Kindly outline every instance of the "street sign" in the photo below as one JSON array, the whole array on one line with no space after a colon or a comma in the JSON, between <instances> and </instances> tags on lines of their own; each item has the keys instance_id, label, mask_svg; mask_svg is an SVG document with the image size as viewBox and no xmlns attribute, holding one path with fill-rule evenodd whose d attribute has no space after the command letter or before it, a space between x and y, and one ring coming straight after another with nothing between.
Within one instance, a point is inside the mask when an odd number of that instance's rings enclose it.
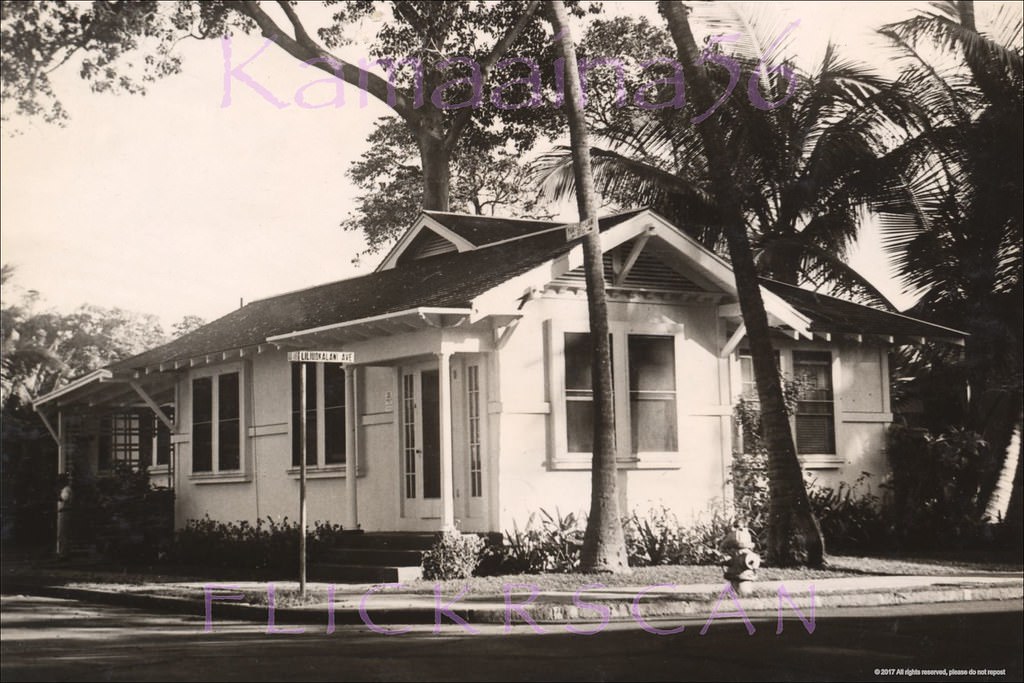
<instances>
[{"instance_id":1,"label":"street sign","mask_svg":"<svg viewBox=\"0 0 1024 683\"><path fill-rule=\"evenodd\" d=\"M294 362L311 362L334 363L355 363L354 352L334 351L306 350L308 351L298 351L288 352L288 360Z\"/></svg>"},{"instance_id":2,"label":"street sign","mask_svg":"<svg viewBox=\"0 0 1024 683\"><path fill-rule=\"evenodd\" d=\"M593 218L580 222L565 225L566 235L566 241L571 241L595 231L596 227L596 222Z\"/></svg>"}]
</instances>

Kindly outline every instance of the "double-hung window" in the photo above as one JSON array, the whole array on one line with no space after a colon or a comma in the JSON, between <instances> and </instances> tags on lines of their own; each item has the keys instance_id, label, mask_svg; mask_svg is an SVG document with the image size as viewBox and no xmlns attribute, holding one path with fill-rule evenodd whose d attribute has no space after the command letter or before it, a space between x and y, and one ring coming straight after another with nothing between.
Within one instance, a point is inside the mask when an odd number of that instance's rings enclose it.
<instances>
[{"instance_id":1,"label":"double-hung window","mask_svg":"<svg viewBox=\"0 0 1024 683\"><path fill-rule=\"evenodd\" d=\"M244 438L242 373L239 368L192 377L192 472L197 474L236 473L242 471Z\"/></svg>"},{"instance_id":2,"label":"double-hung window","mask_svg":"<svg viewBox=\"0 0 1024 683\"><path fill-rule=\"evenodd\" d=\"M831 353L827 351L793 351L793 361L794 375L799 384L799 391L795 418L796 446L798 454L836 454L834 402Z\"/></svg>"},{"instance_id":3,"label":"double-hung window","mask_svg":"<svg viewBox=\"0 0 1024 683\"><path fill-rule=\"evenodd\" d=\"M579 333L569 332L564 334L565 380L565 402L566 428L568 440L568 451L574 453L591 453L593 448L593 413L594 407L591 369L592 347L589 333Z\"/></svg>"},{"instance_id":4,"label":"double-hung window","mask_svg":"<svg viewBox=\"0 0 1024 683\"><path fill-rule=\"evenodd\" d=\"M311 467L341 465L346 462L345 426L345 374L343 365L330 363L291 363L291 409L292 467L299 467L301 462L302 435L301 422L301 372L306 368L306 464Z\"/></svg>"},{"instance_id":5,"label":"double-hung window","mask_svg":"<svg viewBox=\"0 0 1024 683\"><path fill-rule=\"evenodd\" d=\"M674 453L678 451L678 413L676 389L676 339L674 335L629 334L625 328L619 328L610 335L613 387L613 400L619 425L616 429L618 459L642 463L644 453ZM564 420L564 435L557 429L554 464L558 465L561 457L565 456L564 464L588 465L593 448L594 404L591 371L592 353L590 333L584 332L564 332L559 335L563 351L564 393L556 421Z\"/></svg>"},{"instance_id":6,"label":"double-hung window","mask_svg":"<svg viewBox=\"0 0 1024 683\"><path fill-rule=\"evenodd\" d=\"M675 341L673 336L629 335L628 342L630 403L629 407L632 453L637 454L643 452L673 452L677 450L676 374L675 369Z\"/></svg>"}]
</instances>

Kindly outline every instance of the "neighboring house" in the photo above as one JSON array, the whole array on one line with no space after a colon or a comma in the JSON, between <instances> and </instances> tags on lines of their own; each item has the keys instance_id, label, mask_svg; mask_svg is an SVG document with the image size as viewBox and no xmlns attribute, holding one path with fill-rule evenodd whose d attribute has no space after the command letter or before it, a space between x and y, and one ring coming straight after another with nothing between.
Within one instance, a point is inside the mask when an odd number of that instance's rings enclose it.
<instances>
[{"instance_id":1,"label":"neighboring house","mask_svg":"<svg viewBox=\"0 0 1024 683\"><path fill-rule=\"evenodd\" d=\"M564 227L548 223L424 211L374 273L256 301L163 346L86 376L33 402L60 442L60 468L72 462L99 472L121 461L148 468L154 483L176 489L176 526L206 515L222 521L298 517L301 364L288 361L289 350L350 351L354 363L310 363L306 395L309 518L370 530L429 531L455 526L468 531L504 531L539 509L577 511L589 508L592 413L587 309L580 239L567 242ZM733 276L728 264L650 210L633 210L600 220L609 301L621 510L665 505L685 519L730 496L728 477L734 442L733 408L738 398L754 389ZM862 472L885 474L884 433L891 420L888 354L891 345L941 339L962 344L961 332L766 280L762 289L783 375L801 378L803 389L793 420L799 459L825 484L853 480Z\"/></svg>"}]
</instances>

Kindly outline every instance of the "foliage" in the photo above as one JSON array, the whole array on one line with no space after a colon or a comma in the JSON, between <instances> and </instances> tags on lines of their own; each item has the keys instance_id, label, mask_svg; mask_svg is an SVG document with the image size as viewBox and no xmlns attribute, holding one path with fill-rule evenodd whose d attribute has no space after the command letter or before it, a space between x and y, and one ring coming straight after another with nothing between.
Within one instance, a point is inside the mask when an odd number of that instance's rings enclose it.
<instances>
[{"instance_id":1,"label":"foliage","mask_svg":"<svg viewBox=\"0 0 1024 683\"><path fill-rule=\"evenodd\" d=\"M860 490L870 476L868 472L863 472L852 485L844 481L839 483L838 490L822 486L813 480L808 487L809 500L813 511L820 524L829 552L850 553L854 552L865 553L882 551L890 548L889 526L879 497L868 491Z\"/></svg>"},{"instance_id":2,"label":"foliage","mask_svg":"<svg viewBox=\"0 0 1024 683\"><path fill-rule=\"evenodd\" d=\"M167 341L157 316L116 308L107 308L86 304L67 315L53 310L40 310L41 300L39 292L21 290L9 282L13 269L4 267L4 298L1 318L3 345L2 372L2 400L5 411L27 403L28 399L51 391L73 377L136 354Z\"/></svg>"},{"instance_id":3,"label":"foliage","mask_svg":"<svg viewBox=\"0 0 1024 683\"><path fill-rule=\"evenodd\" d=\"M1020 162L1024 104L1024 40L1020 3L933 2L928 9L908 20L883 27L880 33L889 41L903 81L928 114L926 124L890 154L881 176L890 184L886 202L878 208L882 242L903 285L921 297L911 313L968 332L962 359L926 347L906 361L909 395L944 419L928 415L918 423L936 431L950 424L964 424L978 431L1002 460L1021 415L1022 383L1021 349L1024 326L1024 182ZM984 497L993 492L999 469L992 468L982 486ZM1011 506L1019 528L1021 506ZM965 379L970 387L970 403L962 389Z\"/></svg>"},{"instance_id":4,"label":"foliage","mask_svg":"<svg viewBox=\"0 0 1024 683\"><path fill-rule=\"evenodd\" d=\"M539 520L535 514L531 514L523 530L513 521L513 531L505 531L505 541L500 549L495 549L499 556L498 566L501 573L569 572L579 568L586 518L570 513L564 516L556 509L554 516L542 508Z\"/></svg>"},{"instance_id":5,"label":"foliage","mask_svg":"<svg viewBox=\"0 0 1024 683\"><path fill-rule=\"evenodd\" d=\"M890 528L896 542L903 547L955 549L977 544L985 539L984 524L999 520L985 520L984 503L980 495L982 481L993 464L987 443L975 432L954 428L937 436L924 430L892 425L887 436L887 450L893 475L885 485L889 492Z\"/></svg>"},{"instance_id":6,"label":"foliage","mask_svg":"<svg viewBox=\"0 0 1024 683\"><path fill-rule=\"evenodd\" d=\"M147 474L119 464L112 473L93 477L85 468L73 469L71 475L72 496L64 511L69 521L69 538L73 544L93 543L98 552L109 559L125 562L152 562L165 557L170 545L173 532L173 516L174 494L172 490L151 488Z\"/></svg>"},{"instance_id":7,"label":"foliage","mask_svg":"<svg viewBox=\"0 0 1024 683\"><path fill-rule=\"evenodd\" d=\"M192 314L187 314L179 321L172 325L171 337L175 339L190 333L207 324L207 321L202 317Z\"/></svg>"},{"instance_id":8,"label":"foliage","mask_svg":"<svg viewBox=\"0 0 1024 683\"><path fill-rule=\"evenodd\" d=\"M214 568L249 569L265 569L297 572L299 553L299 523L289 523L286 516L279 522L270 517L258 519L254 525L247 521L223 522L212 520L208 515L202 519L190 519L184 527L176 532L171 557L176 563ZM307 537L307 557L311 562L320 559L328 549L334 547L342 532L340 525L317 521Z\"/></svg>"},{"instance_id":9,"label":"foliage","mask_svg":"<svg viewBox=\"0 0 1024 683\"><path fill-rule=\"evenodd\" d=\"M635 511L626 518L624 525L628 553L631 566L653 566L665 564L677 564L681 553L682 543L678 519L663 505L660 509L651 509L647 517L643 518Z\"/></svg>"},{"instance_id":10,"label":"foliage","mask_svg":"<svg viewBox=\"0 0 1024 683\"><path fill-rule=\"evenodd\" d=\"M758 399L743 396L739 398L733 411L738 430L742 431L743 452L734 452L730 469L730 482L733 488L733 505L736 516L745 523L755 537L765 538L767 533L769 493L767 450L763 438L760 405ZM794 413L803 385L800 379L780 378L785 408L788 416Z\"/></svg>"},{"instance_id":11,"label":"foliage","mask_svg":"<svg viewBox=\"0 0 1024 683\"><path fill-rule=\"evenodd\" d=\"M701 21L718 33L741 38L706 44L703 56L717 65L705 73L718 93L729 91L728 63L744 74L758 72L761 57L772 59L766 87L771 99L782 97L792 79L796 89L780 108L753 107L736 95L723 103L709 119L694 123L700 112L687 89L687 106L652 110L629 107L630 116L605 116L597 106L589 108L601 144L591 150L598 190L621 206L650 205L709 247L721 253L725 247L722 218L711 191L710 168L702 136L709 125L721 133L723 153L736 188L731 198L741 208L759 272L764 276L795 284L801 281L848 294L884 307L892 306L874 286L848 266L845 256L856 235L862 208L870 204L883 187L875 179L878 160L893 144L894 131L913 126L915 108L900 84L890 82L865 65L846 60L830 45L815 71L798 70L786 49L786 27L780 14L724 4L720 7L697 6ZM627 54L638 62L652 49L666 50L667 35L640 20L616 20L613 24ZM564 196L574 188L567 150L561 148L541 158L533 171L554 196ZM602 45L609 27L596 20L591 29L594 43ZM768 49L779 38L782 46Z\"/></svg>"},{"instance_id":12,"label":"foliage","mask_svg":"<svg viewBox=\"0 0 1024 683\"><path fill-rule=\"evenodd\" d=\"M379 119L368 139L369 147L350 167L346 174L362 192L355 199L355 209L340 223L345 230L362 232L368 243L366 254L376 253L389 244L415 220L422 206L423 190L423 173L415 137L400 119L390 117ZM551 216L539 204L535 193L531 192L518 156L496 141L491 139L472 147L467 141L460 144L453 159L449 209L478 215L511 214L521 218L547 218Z\"/></svg>"},{"instance_id":13,"label":"foliage","mask_svg":"<svg viewBox=\"0 0 1024 683\"><path fill-rule=\"evenodd\" d=\"M726 558L718 547L732 525L732 520L718 508L711 509L710 514L699 517L690 525L682 525L670 511L664 507L650 510L647 517L641 517L635 510L624 522L630 566L653 566L669 564L692 565L720 565Z\"/></svg>"},{"instance_id":14,"label":"foliage","mask_svg":"<svg viewBox=\"0 0 1024 683\"><path fill-rule=\"evenodd\" d=\"M422 558L423 578L429 580L447 580L471 577L480 563L485 546L485 540L476 534L465 534L456 531L440 533L432 547L424 553Z\"/></svg>"}]
</instances>

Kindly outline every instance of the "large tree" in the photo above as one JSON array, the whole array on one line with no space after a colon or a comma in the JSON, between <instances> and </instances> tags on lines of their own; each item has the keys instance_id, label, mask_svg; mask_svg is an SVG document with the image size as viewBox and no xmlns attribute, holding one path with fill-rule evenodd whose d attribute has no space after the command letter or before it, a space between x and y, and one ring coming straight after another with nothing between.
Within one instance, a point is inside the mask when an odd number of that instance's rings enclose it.
<instances>
[{"instance_id":1,"label":"large tree","mask_svg":"<svg viewBox=\"0 0 1024 683\"><path fill-rule=\"evenodd\" d=\"M731 161L737 194L732 197L746 217L751 246L760 274L789 284L806 284L856 296L869 303L889 307L889 302L873 285L848 265L846 255L856 236L864 211L888 187L878 173L879 157L889 148L893 130L912 126L915 108L899 84L889 82L867 67L844 59L829 45L818 67L809 74L793 67L792 76L797 85L781 111L758 109L737 91L712 115L722 131L723 148ZM720 251L724 245L724 234L711 187L708 160L698 127L712 122L691 123L700 111L691 106L651 111L609 120L600 109L590 115L598 120L597 134L609 146L591 149L598 187L604 196L623 206L650 205L683 227L710 249ZM569 152L562 147L540 158L534 171L549 190L560 197L573 189ZM757 70L757 60L737 53L708 50L705 54L749 75ZM645 22L615 22L619 34L643 36L645 47L659 42ZM724 68L709 74L719 92L728 92L731 74ZM770 42L773 26L759 31ZM611 22L594 22L591 31Z\"/></svg>"},{"instance_id":2,"label":"large tree","mask_svg":"<svg viewBox=\"0 0 1024 683\"><path fill-rule=\"evenodd\" d=\"M395 240L415 219L421 208L423 177L419 154L414 136L400 119L389 117L378 120L368 139L369 147L349 168L346 174L362 192L356 196L353 208L341 223L344 229L363 233L367 242L366 254L375 254ZM475 146L467 140L460 144L452 164L449 210L480 215L513 215L524 218L551 218L526 178L527 170L517 153L500 140L498 135L491 135Z\"/></svg>"},{"instance_id":3,"label":"large tree","mask_svg":"<svg viewBox=\"0 0 1024 683\"><path fill-rule=\"evenodd\" d=\"M174 48L183 39L212 39L235 33L259 33L298 62L309 65L362 90L391 108L414 138L420 155L422 208L444 210L449 208L451 165L458 148L467 138L481 148L496 127L521 152L531 147L545 121L557 121L548 108L536 106L530 64L500 61L511 50L529 57L547 79L553 49L535 15L539 1L508 0L493 3L408 1L381 3L364 1L312 3L221 0L200 3L181 0L176 2L96 0L90 3L6 2L2 7L4 118L20 114L60 121L68 117L52 84L50 73L66 64L76 66L95 91L143 92L154 79L181 71L181 61ZM370 56L386 69L384 77L368 63L353 64L332 51L350 42L361 20L387 13L369 48ZM234 59L227 77L243 84L244 58ZM261 96L280 107L292 105L267 90ZM497 99L503 106L489 106Z\"/></svg>"},{"instance_id":4,"label":"large tree","mask_svg":"<svg viewBox=\"0 0 1024 683\"><path fill-rule=\"evenodd\" d=\"M762 417L762 427L767 448L769 481L768 554L776 565L821 565L824 559L824 541L818 524L811 511L787 416L780 378L776 367L769 326L759 283L759 276L747 230L747 220L742 207L735 199L741 194L734 175L738 160L730 157L723 123L711 116L697 126L707 163L710 193L713 198L727 245L752 358ZM666 19L684 73L688 96L699 112L707 111L714 105L718 97L689 23L688 10L681 2L664 1L658 7ZM766 102L783 102L791 87L792 75L788 69L772 69L762 74L759 87L768 95ZM784 116L784 106L774 109L777 115Z\"/></svg>"},{"instance_id":5,"label":"large tree","mask_svg":"<svg viewBox=\"0 0 1024 683\"><path fill-rule=\"evenodd\" d=\"M591 465L591 502L581 557L581 566L584 571L620 572L629 569L617 497L617 467L615 447L615 416L612 391L611 348L602 254L598 224L598 200L591 167L588 127L583 110L583 96L575 48L566 10L562 0L551 0L548 5L552 26L565 64L566 94L563 105L568 119L575 181L577 210L580 223L590 227L582 239L592 351L591 379L593 390L593 451Z\"/></svg>"},{"instance_id":6,"label":"large tree","mask_svg":"<svg viewBox=\"0 0 1024 683\"><path fill-rule=\"evenodd\" d=\"M40 295L34 291L22 291L12 283L13 269L6 265L3 272L4 300L1 309L3 350L2 371L2 402L5 414L27 404L30 398L39 396L59 387L69 379L131 356L163 343L168 340L156 315L84 304L67 315L51 309L40 310Z\"/></svg>"},{"instance_id":7,"label":"large tree","mask_svg":"<svg viewBox=\"0 0 1024 683\"><path fill-rule=\"evenodd\" d=\"M906 286L921 295L915 311L969 332L962 369L971 391L965 423L982 434L996 452L1004 453L1021 427L1021 355L1024 302L1022 295L1022 212L1024 208L1024 170L1022 166L1022 90L1024 83L1021 5L1017 4L979 5L986 16L976 17L974 2L933 2L930 9L913 18L881 29L895 50L902 81L928 112L927 126L890 154L887 178L891 184L890 200L881 213L883 242ZM940 369L921 378L932 386L950 385L948 362ZM933 369L944 359L934 352L924 355ZM984 488L993 488L998 471L995 467ZM1020 461L1018 457L1017 492L1019 502ZM1018 501L1016 525L1020 527L1020 506Z\"/></svg>"}]
</instances>

